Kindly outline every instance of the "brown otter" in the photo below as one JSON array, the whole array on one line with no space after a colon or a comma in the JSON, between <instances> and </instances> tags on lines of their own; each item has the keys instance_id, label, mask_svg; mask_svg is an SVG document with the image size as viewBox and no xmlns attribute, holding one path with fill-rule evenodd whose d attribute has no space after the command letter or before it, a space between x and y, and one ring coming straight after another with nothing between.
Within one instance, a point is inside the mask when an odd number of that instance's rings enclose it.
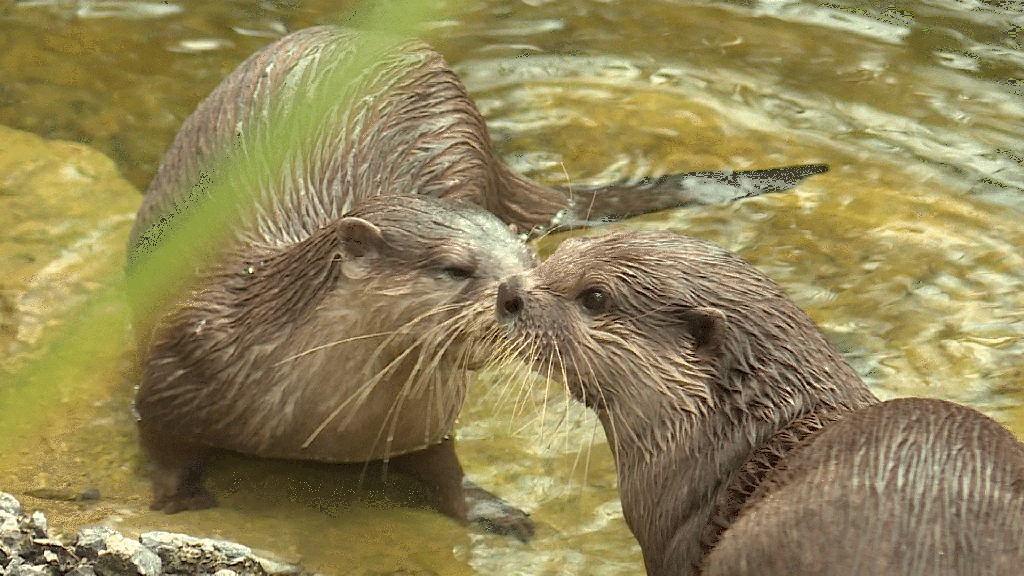
<instances>
[{"instance_id":1,"label":"brown otter","mask_svg":"<svg viewBox=\"0 0 1024 576\"><path fill-rule=\"evenodd\" d=\"M937 400L908 398L880 403L809 318L773 282L736 255L707 242L668 233L617 233L594 238L566 240L544 264L499 285L496 312L507 349L544 373L559 375L572 395L596 411L615 455L624 517L641 545L648 574L792 575L797 574L1019 574L1024 562L1024 446L1007 430L972 408Z\"/></svg>"},{"instance_id":2,"label":"brown otter","mask_svg":"<svg viewBox=\"0 0 1024 576\"><path fill-rule=\"evenodd\" d=\"M149 339L136 405L142 442L155 465L153 506L170 512L213 505L201 482L203 461L212 446L267 457L359 462L392 457L391 466L423 475L439 492L441 509L458 518L497 522L501 518L475 518L463 491L463 476L448 435L462 405L468 369L483 358L474 336L491 312L497 281L510 270L526 270L533 260L532 252L496 217L477 208L425 197L382 196L365 200L344 217L330 223L289 249L250 245L240 257L209 269L164 315ZM492 525L528 537L528 520L513 510L503 510L504 525Z\"/></svg>"},{"instance_id":3,"label":"brown otter","mask_svg":"<svg viewBox=\"0 0 1024 576\"><path fill-rule=\"evenodd\" d=\"M142 444L155 464L153 507L169 512L211 506L214 500L202 487L203 462L210 448L227 448L260 456L341 461L401 457L393 462L425 477L441 493L441 509L458 518L479 520L526 537L531 530L525 515L506 507L485 507L488 495L465 482L448 435L465 393L464 373L475 361L471 332L476 304L493 300L491 283L528 265L530 257L519 238L497 226L497 218L520 229L582 225L677 205L722 200L790 187L823 166L741 172L693 173L577 191L583 198L575 205L566 194L514 174L493 154L482 117L443 57L422 43L384 38L333 27L317 27L287 35L250 57L220 84L183 125L146 194L130 238L128 273L141 359L142 380L136 398ZM437 199L416 201L396 195L419 195Z\"/></svg>"}]
</instances>

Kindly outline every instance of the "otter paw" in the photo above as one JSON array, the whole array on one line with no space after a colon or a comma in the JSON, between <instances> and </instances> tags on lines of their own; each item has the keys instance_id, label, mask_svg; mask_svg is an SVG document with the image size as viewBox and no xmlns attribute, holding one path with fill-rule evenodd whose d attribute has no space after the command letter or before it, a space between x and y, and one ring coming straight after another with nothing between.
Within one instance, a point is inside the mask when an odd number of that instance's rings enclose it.
<instances>
[{"instance_id":1,"label":"otter paw","mask_svg":"<svg viewBox=\"0 0 1024 576\"><path fill-rule=\"evenodd\" d=\"M487 532L514 537L524 543L529 541L534 535L535 528L528 513L514 507L497 496L464 479L463 488L468 508L467 513L467 520L471 523L482 528Z\"/></svg>"}]
</instances>

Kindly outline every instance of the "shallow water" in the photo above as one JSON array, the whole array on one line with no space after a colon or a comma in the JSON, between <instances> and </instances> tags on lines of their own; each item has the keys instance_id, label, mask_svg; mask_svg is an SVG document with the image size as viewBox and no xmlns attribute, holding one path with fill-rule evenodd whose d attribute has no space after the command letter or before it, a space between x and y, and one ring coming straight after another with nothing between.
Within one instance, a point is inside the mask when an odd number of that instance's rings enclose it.
<instances>
[{"instance_id":1,"label":"shallow water","mask_svg":"<svg viewBox=\"0 0 1024 576\"><path fill-rule=\"evenodd\" d=\"M789 193L717 207L659 215L625 224L634 228L671 228L721 243L745 256L775 279L811 314L880 396L928 395L968 402L1024 435L1024 231L1024 51L1017 36L1024 22L1019 2L905 2L879 13L868 3L625 1L472 2L428 26L426 34L458 70L486 116L497 148L514 168L547 182L573 185L637 174L827 162L833 169ZM132 382L121 279L69 288L76 305L41 327L41 337L23 341L4 362L13 383L0 397L1 489L21 494L43 488L77 491L96 485L105 498L95 506L22 496L25 506L49 511L51 523L65 529L104 520L126 531L165 529L232 538L330 573L403 569L413 573L642 574L638 549L621 519L612 464L599 426L555 388L507 386L482 378L472 391L458 427L462 457L471 477L531 511L541 530L529 546L470 532L429 511L403 505L401 488L351 494L357 472L230 458L216 464L212 480L221 508L166 517L145 511L147 492L129 411ZM338 19L346 12L334 2L68 2L16 2L0 9L0 123L50 137L86 142L110 155L131 183L144 190L178 127L199 100L245 56L286 30ZM85 212L117 229L124 206L105 199L77 198L38 218L62 222L64 212ZM58 259L86 230L40 252L38 258ZM26 245L25 230L4 227L0 239ZM108 333L75 333L100 317ZM37 366L62 365L55 374Z\"/></svg>"}]
</instances>

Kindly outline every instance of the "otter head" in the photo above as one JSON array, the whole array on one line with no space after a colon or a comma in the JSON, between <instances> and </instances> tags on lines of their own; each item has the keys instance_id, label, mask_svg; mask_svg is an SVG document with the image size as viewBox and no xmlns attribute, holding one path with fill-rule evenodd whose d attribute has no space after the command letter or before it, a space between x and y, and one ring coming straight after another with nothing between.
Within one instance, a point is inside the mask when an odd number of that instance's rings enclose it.
<instances>
[{"instance_id":1,"label":"otter head","mask_svg":"<svg viewBox=\"0 0 1024 576\"><path fill-rule=\"evenodd\" d=\"M359 315L379 329L383 324L401 329L400 346L427 345L440 351L449 346L474 367L484 359L486 351L477 347L479 332L489 324L498 282L510 274L522 273L535 263L532 251L497 217L473 205L442 201L420 196L407 197L376 197L363 202L337 223L339 244L336 256L342 278L350 284L332 296L328 294L325 309L336 308L348 313L355 300L363 306ZM473 344L468 348L459 347L465 343Z\"/></svg>"},{"instance_id":2,"label":"otter head","mask_svg":"<svg viewBox=\"0 0 1024 576\"><path fill-rule=\"evenodd\" d=\"M529 272L509 278L499 286L496 312L510 350L515 350L541 374L563 379L572 395L598 412L613 447L647 459L669 450L695 455L708 435L724 437L726 427L748 437L745 442L753 444L816 404L848 405L864 395L864 386L806 315L785 296L776 284L736 255L710 243L670 233L615 233L597 237L566 240L546 262Z\"/></svg>"}]
</instances>

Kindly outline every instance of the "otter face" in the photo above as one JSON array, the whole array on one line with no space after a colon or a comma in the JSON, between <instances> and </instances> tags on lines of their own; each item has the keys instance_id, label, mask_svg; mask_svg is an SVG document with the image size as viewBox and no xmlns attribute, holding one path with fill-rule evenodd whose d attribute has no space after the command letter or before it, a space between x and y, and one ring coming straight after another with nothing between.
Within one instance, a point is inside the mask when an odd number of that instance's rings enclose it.
<instances>
[{"instance_id":1,"label":"otter face","mask_svg":"<svg viewBox=\"0 0 1024 576\"><path fill-rule=\"evenodd\" d=\"M699 262L681 262L665 249L683 238L669 234L612 234L600 237L568 240L542 265L526 273L509 278L499 286L495 309L510 349L542 375L564 380L571 394L617 427L617 436L636 431L637 423L672 414L675 420L692 424L711 408L710 380L718 373L717 358L726 325L724 314L702 299L692 285L704 275Z\"/></svg>"},{"instance_id":2,"label":"otter face","mask_svg":"<svg viewBox=\"0 0 1024 576\"><path fill-rule=\"evenodd\" d=\"M524 272L536 263L530 248L495 216L474 206L455 204L418 196L405 198L381 198L368 200L339 222L344 250L342 256L342 275L361 286L361 296L367 297L367 304L383 308L377 318L392 317L388 325L402 328L412 337L426 342L442 340L439 344L461 350L471 367L475 367L490 355L478 345L481 330L492 325L491 312L498 284L504 277ZM352 283L341 288L345 298L352 299ZM457 345L468 341L473 345L464 351Z\"/></svg>"}]
</instances>

